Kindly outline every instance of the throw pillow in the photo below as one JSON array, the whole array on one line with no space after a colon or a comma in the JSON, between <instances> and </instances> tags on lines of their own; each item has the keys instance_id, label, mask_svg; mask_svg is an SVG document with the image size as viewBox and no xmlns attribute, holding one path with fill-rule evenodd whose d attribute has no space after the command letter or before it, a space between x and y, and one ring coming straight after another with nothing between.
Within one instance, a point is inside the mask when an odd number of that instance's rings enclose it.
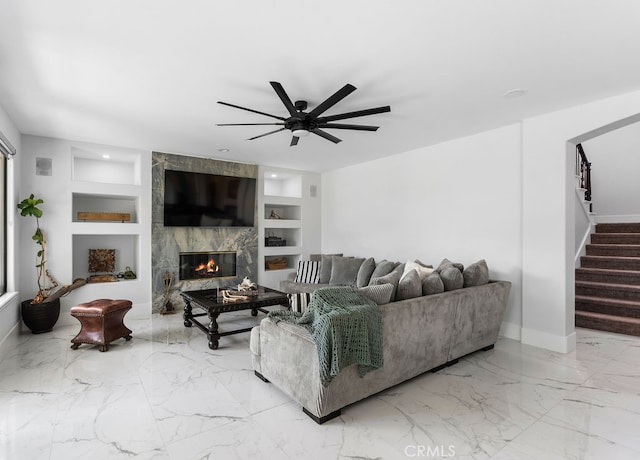
<instances>
[{"instance_id":1,"label":"throw pillow","mask_svg":"<svg viewBox=\"0 0 640 460\"><path fill-rule=\"evenodd\" d=\"M333 255L327 254L321 254L320 274L320 278L319 282L324 284L328 284L331 276L332 266L332 259Z\"/></svg>"},{"instance_id":2,"label":"throw pillow","mask_svg":"<svg viewBox=\"0 0 640 460\"><path fill-rule=\"evenodd\" d=\"M306 310L311 298L311 293L306 292L300 293L287 294L291 311L300 313L304 313Z\"/></svg>"},{"instance_id":3,"label":"throw pillow","mask_svg":"<svg viewBox=\"0 0 640 460\"><path fill-rule=\"evenodd\" d=\"M429 295L441 293L445 291L444 283L439 273L435 272L425 278L422 283L422 295Z\"/></svg>"},{"instance_id":4,"label":"throw pillow","mask_svg":"<svg viewBox=\"0 0 640 460\"><path fill-rule=\"evenodd\" d=\"M384 276L390 273L395 267L395 263L387 260L381 260L376 266L371 276L370 280Z\"/></svg>"},{"instance_id":5,"label":"throw pillow","mask_svg":"<svg viewBox=\"0 0 640 460\"><path fill-rule=\"evenodd\" d=\"M309 258L310 259L308 260L321 262L322 260L322 255L324 254L310 254ZM333 254L326 254L324 255L331 256L343 256L343 253L337 253Z\"/></svg>"},{"instance_id":6,"label":"throw pillow","mask_svg":"<svg viewBox=\"0 0 640 460\"><path fill-rule=\"evenodd\" d=\"M370 280L372 274L376 267L374 258L370 257L364 261L361 265L357 275L357 287L362 287L367 286Z\"/></svg>"},{"instance_id":7,"label":"throw pillow","mask_svg":"<svg viewBox=\"0 0 640 460\"><path fill-rule=\"evenodd\" d=\"M460 272L463 272L464 268L463 264L459 263L454 263L446 258L441 261L441 262L439 266L437 267L435 271L440 273L445 266L451 265L455 266Z\"/></svg>"},{"instance_id":8,"label":"throw pillow","mask_svg":"<svg viewBox=\"0 0 640 460\"><path fill-rule=\"evenodd\" d=\"M296 273L295 282L304 283L318 283L320 278L320 262L314 261L298 261L298 268Z\"/></svg>"},{"instance_id":9,"label":"throw pillow","mask_svg":"<svg viewBox=\"0 0 640 460\"><path fill-rule=\"evenodd\" d=\"M391 296L393 293L394 286L390 283L385 283L385 284L370 286L361 287L356 289L356 292L360 293L380 306L391 302Z\"/></svg>"},{"instance_id":10,"label":"throw pillow","mask_svg":"<svg viewBox=\"0 0 640 460\"><path fill-rule=\"evenodd\" d=\"M363 258L357 258L333 256L332 259L332 265L331 274L329 282L330 285L349 286L357 286L357 276L360 268L365 259Z\"/></svg>"},{"instance_id":11,"label":"throw pillow","mask_svg":"<svg viewBox=\"0 0 640 460\"><path fill-rule=\"evenodd\" d=\"M459 289L463 287L464 283L462 272L451 263L443 268L440 272L440 276L442 279L444 285L445 291L449 291Z\"/></svg>"},{"instance_id":12,"label":"throw pillow","mask_svg":"<svg viewBox=\"0 0 640 460\"><path fill-rule=\"evenodd\" d=\"M404 300L418 297L422 296L422 283L419 275L417 269L412 269L399 281L398 288L396 295L396 300Z\"/></svg>"},{"instance_id":13,"label":"throw pillow","mask_svg":"<svg viewBox=\"0 0 640 460\"><path fill-rule=\"evenodd\" d=\"M481 259L465 268L463 272L464 283L464 287L477 286L487 284L489 281L489 271L488 266L485 260Z\"/></svg>"},{"instance_id":14,"label":"throw pillow","mask_svg":"<svg viewBox=\"0 0 640 460\"><path fill-rule=\"evenodd\" d=\"M408 260L405 264L403 273L401 277L401 281L409 272L413 270L417 271L421 281L423 280L434 271L432 267L427 267L416 261L412 262Z\"/></svg>"},{"instance_id":15,"label":"throw pillow","mask_svg":"<svg viewBox=\"0 0 640 460\"><path fill-rule=\"evenodd\" d=\"M393 271L392 272L387 274L387 275L375 278L372 277L369 285L380 285L389 283L393 285L393 289L391 297L391 301L394 301L396 297L396 293L398 286L400 278L400 273Z\"/></svg>"}]
</instances>

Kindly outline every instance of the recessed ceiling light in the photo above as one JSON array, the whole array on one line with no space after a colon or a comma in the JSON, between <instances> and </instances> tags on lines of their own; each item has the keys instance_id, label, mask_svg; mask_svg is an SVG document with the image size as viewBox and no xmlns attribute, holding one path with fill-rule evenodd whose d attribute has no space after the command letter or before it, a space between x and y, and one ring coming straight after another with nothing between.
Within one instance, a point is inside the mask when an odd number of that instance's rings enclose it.
<instances>
[{"instance_id":1,"label":"recessed ceiling light","mask_svg":"<svg viewBox=\"0 0 640 460\"><path fill-rule=\"evenodd\" d=\"M503 94L503 97L508 98L515 98L523 96L527 93L527 90L518 88L514 89L511 89L507 91Z\"/></svg>"},{"instance_id":2,"label":"recessed ceiling light","mask_svg":"<svg viewBox=\"0 0 640 460\"><path fill-rule=\"evenodd\" d=\"M226 148L221 148L217 150L219 151L217 152L226 153L230 151L230 149Z\"/></svg>"},{"instance_id":3,"label":"recessed ceiling light","mask_svg":"<svg viewBox=\"0 0 640 460\"><path fill-rule=\"evenodd\" d=\"M107 159L111 158L109 157L111 156L107 154L103 154L102 157L102 158Z\"/></svg>"},{"instance_id":4,"label":"recessed ceiling light","mask_svg":"<svg viewBox=\"0 0 640 460\"><path fill-rule=\"evenodd\" d=\"M271 173L273 174L270 174L271 179L272 178L276 178L278 177L276 173Z\"/></svg>"}]
</instances>

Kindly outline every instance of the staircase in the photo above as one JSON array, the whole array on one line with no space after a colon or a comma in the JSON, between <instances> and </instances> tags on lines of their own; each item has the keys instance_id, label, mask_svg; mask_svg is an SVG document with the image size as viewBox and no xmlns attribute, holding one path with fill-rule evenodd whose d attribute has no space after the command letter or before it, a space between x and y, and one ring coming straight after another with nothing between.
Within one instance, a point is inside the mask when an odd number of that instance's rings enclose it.
<instances>
[{"instance_id":1,"label":"staircase","mask_svg":"<svg viewBox=\"0 0 640 460\"><path fill-rule=\"evenodd\" d=\"M581 327L631 335L640 336L640 223L602 223L596 225L596 231L591 236L591 244L586 244L586 256L581 257L581 268L577 268L575 274L575 325Z\"/></svg>"}]
</instances>

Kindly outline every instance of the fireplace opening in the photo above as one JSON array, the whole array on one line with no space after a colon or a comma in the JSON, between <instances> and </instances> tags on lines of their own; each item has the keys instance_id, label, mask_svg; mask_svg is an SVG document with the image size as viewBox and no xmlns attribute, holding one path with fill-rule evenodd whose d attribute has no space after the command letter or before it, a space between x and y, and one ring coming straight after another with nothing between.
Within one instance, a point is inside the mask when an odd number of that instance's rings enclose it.
<instances>
[{"instance_id":1,"label":"fireplace opening","mask_svg":"<svg viewBox=\"0 0 640 460\"><path fill-rule=\"evenodd\" d=\"M227 277L236 277L236 251L227 251L225 252L198 252L180 253L180 259L179 280L190 280L207 279Z\"/></svg>"}]
</instances>

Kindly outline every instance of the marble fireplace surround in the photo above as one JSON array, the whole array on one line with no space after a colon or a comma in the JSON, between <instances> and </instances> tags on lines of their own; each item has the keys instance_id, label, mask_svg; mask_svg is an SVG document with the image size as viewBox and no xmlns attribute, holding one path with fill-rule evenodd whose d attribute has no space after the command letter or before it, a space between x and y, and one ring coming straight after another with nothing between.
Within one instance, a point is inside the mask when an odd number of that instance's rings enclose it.
<instances>
[{"instance_id":1,"label":"marble fireplace surround","mask_svg":"<svg viewBox=\"0 0 640 460\"><path fill-rule=\"evenodd\" d=\"M258 268L258 226L250 228L176 227L164 227L163 222L164 184L164 170L168 169L257 178L258 174L258 165L238 163L157 152L152 152L152 312L160 312L164 304L164 283L163 279L165 272L169 272L172 281L169 298L178 312L182 310L184 303L179 293L183 291L224 287L240 283L245 276L253 280L257 280ZM190 252L214 252L217 251L236 251L236 277L213 278L194 280L179 280L179 254Z\"/></svg>"}]
</instances>

